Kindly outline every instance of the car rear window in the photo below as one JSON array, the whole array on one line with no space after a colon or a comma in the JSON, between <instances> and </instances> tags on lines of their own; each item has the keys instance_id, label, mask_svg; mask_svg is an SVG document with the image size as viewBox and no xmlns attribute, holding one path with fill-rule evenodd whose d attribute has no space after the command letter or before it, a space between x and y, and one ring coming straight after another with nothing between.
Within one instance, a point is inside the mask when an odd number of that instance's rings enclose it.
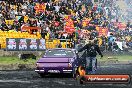
<instances>
[{"instance_id":1,"label":"car rear window","mask_svg":"<svg viewBox=\"0 0 132 88\"><path fill-rule=\"evenodd\" d=\"M46 57L73 57L74 56L74 52L71 50L65 50L61 49L57 50L59 49L56 49L52 50L48 50L45 54Z\"/></svg>"}]
</instances>

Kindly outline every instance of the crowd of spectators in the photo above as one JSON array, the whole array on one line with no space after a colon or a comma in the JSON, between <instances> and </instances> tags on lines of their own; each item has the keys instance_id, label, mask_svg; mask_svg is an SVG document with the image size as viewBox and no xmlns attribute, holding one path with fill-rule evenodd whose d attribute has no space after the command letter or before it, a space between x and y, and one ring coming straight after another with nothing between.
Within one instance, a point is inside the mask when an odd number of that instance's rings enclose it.
<instances>
[{"instance_id":1,"label":"crowd of spectators","mask_svg":"<svg viewBox=\"0 0 132 88\"><path fill-rule=\"evenodd\" d=\"M112 32L113 36L116 38L116 42L118 40L125 40L127 46L131 47L132 49L132 37L131 39L132 34L130 22L127 23L127 28L126 26L125 30L121 30L117 27L114 26L112 21L115 20L117 23L118 21L118 17L115 15L117 14L118 10L117 7L114 7L113 2L116 0L99 0L100 2L99 6L98 4L94 5L91 0L15 0L8 0L4 1L0 1L0 29L4 31L12 30L21 31L21 26L25 24L26 25L33 27L41 27L41 34L44 39L47 36L45 35L49 35L50 38L67 39L74 39L75 37L80 38L79 33L75 32L71 33L73 34L67 33L63 33L65 24L66 24L65 15L70 15L70 17L74 23L74 28L77 30L88 30L91 32L86 36L98 37L98 31L96 30L96 26L107 28L108 28L109 32ZM43 4L41 5L45 6L45 10L36 13L36 8L35 10L36 3ZM108 36L102 36L101 38L103 42L101 43L104 44L105 44L108 39L109 42ZM85 26L82 21L83 20L85 20L86 18L90 19L88 23ZM14 20L13 23L14 24L6 24L6 21L4 20ZM23 20L25 16L29 17L27 21ZM20 16L22 17L18 20L17 21L16 16ZM114 15L113 11L116 12Z\"/></svg>"}]
</instances>

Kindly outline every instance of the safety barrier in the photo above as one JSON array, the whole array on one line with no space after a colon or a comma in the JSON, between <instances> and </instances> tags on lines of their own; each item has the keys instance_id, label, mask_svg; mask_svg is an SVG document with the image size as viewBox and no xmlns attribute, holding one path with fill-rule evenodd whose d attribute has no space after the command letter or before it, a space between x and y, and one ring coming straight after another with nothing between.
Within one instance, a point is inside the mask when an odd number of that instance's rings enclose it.
<instances>
[{"instance_id":1,"label":"safety barrier","mask_svg":"<svg viewBox=\"0 0 132 88\"><path fill-rule=\"evenodd\" d=\"M7 45L6 44L6 38L10 38L19 39L19 38L26 39L30 38L35 39L42 39L40 37L35 35L31 35L30 33L26 32L5 32L7 31L4 32L0 31L0 39L1 49L5 49ZM46 49L59 48L74 48L74 46L76 45L75 41L76 43L75 39L74 41L69 40L71 39L47 39L49 38L45 39L45 45ZM102 51L107 51L109 47L108 43L106 40L104 44L104 40L103 42L99 36L98 40L98 44ZM85 44L85 39L81 40L77 40L79 41L79 45L80 43ZM113 50L114 46L112 43L111 48L113 51L114 49ZM118 47L121 48L122 46L122 44L121 46L118 42ZM123 41L118 41L121 42Z\"/></svg>"},{"instance_id":2,"label":"safety barrier","mask_svg":"<svg viewBox=\"0 0 132 88\"><path fill-rule=\"evenodd\" d=\"M8 51L44 51L46 49L61 48L74 48L74 44L76 44L69 39L51 39L47 40L42 38L41 39L27 38L6 38L6 41L4 45L6 45L3 47L6 47L7 52Z\"/></svg>"}]
</instances>

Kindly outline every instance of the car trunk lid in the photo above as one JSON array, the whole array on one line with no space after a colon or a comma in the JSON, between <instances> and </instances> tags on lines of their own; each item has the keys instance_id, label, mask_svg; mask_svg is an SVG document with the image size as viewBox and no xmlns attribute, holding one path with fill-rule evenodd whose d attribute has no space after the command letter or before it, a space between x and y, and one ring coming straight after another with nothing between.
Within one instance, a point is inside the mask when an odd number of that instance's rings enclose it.
<instances>
[{"instance_id":1,"label":"car trunk lid","mask_svg":"<svg viewBox=\"0 0 132 88\"><path fill-rule=\"evenodd\" d=\"M49 57L51 58L41 58L40 61L39 59L37 63L39 63L39 67L69 67L69 65L71 58L70 58L65 57L67 58L64 57L59 58L61 57L58 58L56 57L53 58Z\"/></svg>"},{"instance_id":2,"label":"car trunk lid","mask_svg":"<svg viewBox=\"0 0 132 88\"><path fill-rule=\"evenodd\" d=\"M46 57L47 58L42 58L38 60L38 63L68 63L70 58L69 58L65 57L67 58L63 57L55 57L51 58L50 56L50 58Z\"/></svg>"}]
</instances>

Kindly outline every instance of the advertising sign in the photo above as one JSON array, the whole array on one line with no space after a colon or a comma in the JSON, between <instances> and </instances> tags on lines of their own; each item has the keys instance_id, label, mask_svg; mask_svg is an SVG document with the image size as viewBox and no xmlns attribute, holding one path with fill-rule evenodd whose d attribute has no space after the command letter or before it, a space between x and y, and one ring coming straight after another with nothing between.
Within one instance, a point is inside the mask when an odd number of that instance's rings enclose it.
<instances>
[{"instance_id":1,"label":"advertising sign","mask_svg":"<svg viewBox=\"0 0 132 88\"><path fill-rule=\"evenodd\" d=\"M33 51L31 50L37 50L37 39L30 39L29 42L29 50Z\"/></svg>"},{"instance_id":2,"label":"advertising sign","mask_svg":"<svg viewBox=\"0 0 132 88\"><path fill-rule=\"evenodd\" d=\"M6 44L7 42L7 50L14 51L17 49L16 46L16 39L7 39Z\"/></svg>"},{"instance_id":3,"label":"advertising sign","mask_svg":"<svg viewBox=\"0 0 132 88\"><path fill-rule=\"evenodd\" d=\"M46 48L46 46L45 39L40 39L39 42L38 47L40 48L37 50L45 50Z\"/></svg>"},{"instance_id":4,"label":"advertising sign","mask_svg":"<svg viewBox=\"0 0 132 88\"><path fill-rule=\"evenodd\" d=\"M31 39L17 38L12 39L14 38L9 39L11 38L7 38L6 41L6 50L9 51L42 51L46 49L46 46L45 39Z\"/></svg>"},{"instance_id":5,"label":"advertising sign","mask_svg":"<svg viewBox=\"0 0 132 88\"><path fill-rule=\"evenodd\" d=\"M19 45L19 50L27 50L27 40L25 39L19 39L18 43Z\"/></svg>"}]
</instances>

